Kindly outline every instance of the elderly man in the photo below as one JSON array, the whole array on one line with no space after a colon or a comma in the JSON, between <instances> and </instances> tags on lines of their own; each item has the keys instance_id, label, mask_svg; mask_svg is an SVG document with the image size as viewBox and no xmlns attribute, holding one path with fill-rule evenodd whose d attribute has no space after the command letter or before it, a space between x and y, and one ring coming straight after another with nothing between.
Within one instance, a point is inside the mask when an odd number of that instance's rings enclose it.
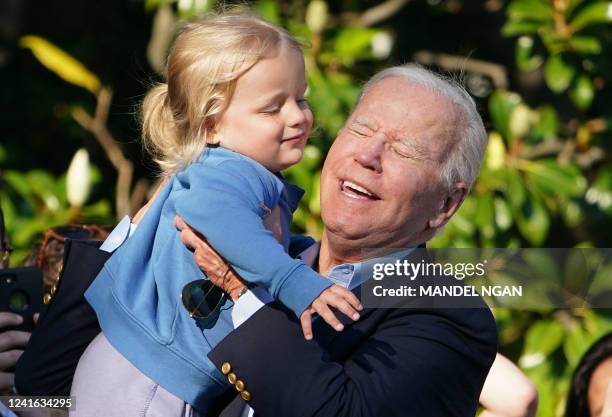
<instances>
[{"instance_id":1,"label":"elderly man","mask_svg":"<svg viewBox=\"0 0 612 417\"><path fill-rule=\"evenodd\" d=\"M283 416L475 416L479 393L496 353L496 332L494 320L486 307L474 309L428 309L424 308L364 309L358 321L345 320L343 332L337 333L322 324L322 320L314 321L314 341L304 340L298 321L283 307L273 302L259 289L245 290L243 282L224 266L195 231L177 219L184 243L194 248L196 260L214 282L225 290L235 303L234 320L238 327L209 354L210 358L236 387L236 397L221 416L252 416ZM324 164L321 180L321 215L325 227L321 242L302 253L302 258L321 273L357 291L366 277L358 277L358 263L364 259L364 248L414 248L427 242L457 211L476 177L486 142L486 133L473 101L462 88L418 66L401 66L384 70L367 83L353 112L331 147ZM311 321L306 312L302 322Z\"/></svg>"}]
</instances>

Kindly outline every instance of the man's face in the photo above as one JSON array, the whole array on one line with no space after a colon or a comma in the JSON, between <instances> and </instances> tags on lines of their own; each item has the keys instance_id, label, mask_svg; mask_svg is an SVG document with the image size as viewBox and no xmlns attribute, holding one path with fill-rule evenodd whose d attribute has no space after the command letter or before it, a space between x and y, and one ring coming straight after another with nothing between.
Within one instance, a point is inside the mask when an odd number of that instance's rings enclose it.
<instances>
[{"instance_id":1,"label":"man's face","mask_svg":"<svg viewBox=\"0 0 612 417\"><path fill-rule=\"evenodd\" d=\"M441 213L446 210L448 190L440 181L440 167L453 142L453 129L459 121L460 111L450 101L431 92L415 83L390 76L380 81L370 88L337 137L328 154L323 168L321 182L321 205L322 217L327 232L344 239L359 242L362 248L391 247L402 247L419 243L430 238L434 228L447 220Z\"/></svg>"}]
</instances>

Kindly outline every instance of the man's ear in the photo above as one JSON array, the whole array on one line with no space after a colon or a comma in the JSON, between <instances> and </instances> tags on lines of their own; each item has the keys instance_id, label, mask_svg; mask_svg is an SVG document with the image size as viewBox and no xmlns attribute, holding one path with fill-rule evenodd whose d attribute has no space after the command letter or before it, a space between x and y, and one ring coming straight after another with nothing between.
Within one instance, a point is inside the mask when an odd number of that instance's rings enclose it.
<instances>
[{"instance_id":1,"label":"man's ear","mask_svg":"<svg viewBox=\"0 0 612 417\"><path fill-rule=\"evenodd\" d=\"M468 189L467 183L460 181L454 183L452 189L446 195L443 201L441 201L437 213L428 222L428 226L433 229L437 229L445 225L448 221L456 212L459 208L467 195Z\"/></svg>"}]
</instances>

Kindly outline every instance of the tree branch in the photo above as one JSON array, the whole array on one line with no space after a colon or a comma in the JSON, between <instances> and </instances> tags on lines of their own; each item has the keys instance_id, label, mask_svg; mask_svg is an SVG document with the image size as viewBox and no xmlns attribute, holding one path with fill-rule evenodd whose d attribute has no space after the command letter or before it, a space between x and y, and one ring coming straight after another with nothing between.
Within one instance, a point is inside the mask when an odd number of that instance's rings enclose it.
<instances>
[{"instance_id":1,"label":"tree branch","mask_svg":"<svg viewBox=\"0 0 612 417\"><path fill-rule=\"evenodd\" d=\"M116 193L116 201L115 208L117 219L132 213L132 205L130 199L130 190L133 174L133 164L124 155L118 143L108 130L106 124L111 103L112 93L108 88L103 87L97 97L97 105L94 118L90 115L80 106L74 109L72 115L75 121L94 136L100 144L111 163L118 172L118 176L115 193Z\"/></svg>"},{"instance_id":2,"label":"tree branch","mask_svg":"<svg viewBox=\"0 0 612 417\"><path fill-rule=\"evenodd\" d=\"M346 13L341 16L341 19L346 21L348 24L361 27L370 27L390 17L399 11L403 7L411 0L388 0L380 4L372 7L357 15L353 13Z\"/></svg>"},{"instance_id":3,"label":"tree branch","mask_svg":"<svg viewBox=\"0 0 612 417\"><path fill-rule=\"evenodd\" d=\"M489 76L496 88L504 89L508 87L508 80L506 71L504 67L500 65L485 61L472 59L462 56L457 56L446 54L438 54L427 51L420 51L414 54L414 59L418 62L425 65L435 65L446 70L456 70L472 72L483 74Z\"/></svg>"}]
</instances>

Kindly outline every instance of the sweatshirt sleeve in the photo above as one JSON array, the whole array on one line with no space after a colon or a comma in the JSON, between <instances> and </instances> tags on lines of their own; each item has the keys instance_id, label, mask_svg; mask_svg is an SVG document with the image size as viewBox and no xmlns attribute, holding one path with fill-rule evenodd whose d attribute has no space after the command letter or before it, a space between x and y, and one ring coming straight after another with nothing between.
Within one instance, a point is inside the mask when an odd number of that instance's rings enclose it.
<instances>
[{"instance_id":1,"label":"sweatshirt sleeve","mask_svg":"<svg viewBox=\"0 0 612 417\"><path fill-rule=\"evenodd\" d=\"M243 279L263 287L275 298L292 310L298 317L324 289L330 286L331 282L318 274L300 260L291 258L269 230L264 227L262 217L267 207L271 209L277 205L280 197L280 190L273 175L260 172L247 161L230 159L215 165L194 164L186 171L176 176L184 188L176 193L175 204L176 212L191 226L200 232L219 253L233 266Z\"/></svg>"}]
</instances>

